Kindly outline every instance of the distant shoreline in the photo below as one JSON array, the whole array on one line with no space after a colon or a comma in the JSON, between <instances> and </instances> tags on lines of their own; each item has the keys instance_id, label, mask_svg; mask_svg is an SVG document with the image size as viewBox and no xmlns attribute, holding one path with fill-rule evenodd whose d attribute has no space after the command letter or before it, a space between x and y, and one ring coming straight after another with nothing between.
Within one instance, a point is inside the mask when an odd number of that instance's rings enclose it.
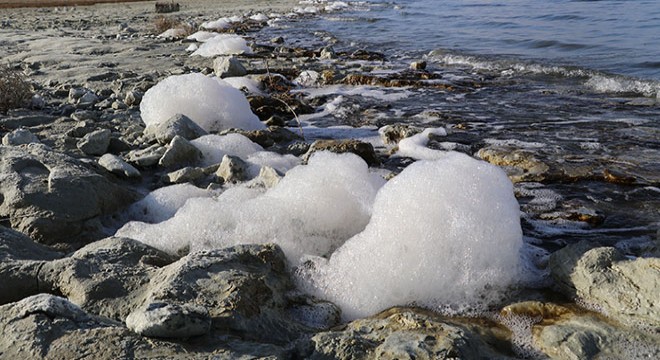
<instances>
[{"instance_id":1,"label":"distant shoreline","mask_svg":"<svg viewBox=\"0 0 660 360\"><path fill-rule=\"evenodd\" d=\"M137 2L145 2L145 0L0 0L0 8L23 8L46 7L69 6L83 6L99 4ZM171 1L162 1L166 3Z\"/></svg>"}]
</instances>

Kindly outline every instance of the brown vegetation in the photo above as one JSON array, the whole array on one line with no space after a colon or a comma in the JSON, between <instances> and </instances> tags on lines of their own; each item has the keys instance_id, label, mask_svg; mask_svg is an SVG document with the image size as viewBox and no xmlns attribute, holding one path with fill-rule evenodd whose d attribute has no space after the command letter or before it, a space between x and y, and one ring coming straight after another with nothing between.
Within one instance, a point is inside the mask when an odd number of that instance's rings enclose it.
<instances>
[{"instance_id":1,"label":"brown vegetation","mask_svg":"<svg viewBox=\"0 0 660 360\"><path fill-rule=\"evenodd\" d=\"M0 65L0 114L12 109L21 107L27 104L30 100L33 93L32 86L24 75L19 71L11 68L5 65Z\"/></svg>"}]
</instances>

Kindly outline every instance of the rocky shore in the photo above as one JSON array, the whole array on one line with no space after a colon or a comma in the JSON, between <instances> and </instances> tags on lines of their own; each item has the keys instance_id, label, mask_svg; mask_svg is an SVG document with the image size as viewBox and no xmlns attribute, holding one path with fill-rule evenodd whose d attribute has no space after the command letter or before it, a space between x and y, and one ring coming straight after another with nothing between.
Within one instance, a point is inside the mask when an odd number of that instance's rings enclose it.
<instances>
[{"instance_id":1,"label":"rocky shore","mask_svg":"<svg viewBox=\"0 0 660 360\"><path fill-rule=\"evenodd\" d=\"M181 10L164 17L154 12L154 1L117 5L3 10L0 29L0 58L9 68L25 74L35 92L28 102L0 115L0 215L3 221L0 231L0 358L51 359L259 359L495 359L524 358L579 359L660 358L660 265L657 238L623 251L612 244L589 240L569 244L554 252L539 252L535 270L547 274L533 285L511 287L505 300L474 316L442 314L413 303L401 304L365 318L346 320L339 306L302 290L296 273L306 265L291 262L291 251L263 238L229 247L201 249L186 247L161 249L121 235L133 230L117 230L130 220L156 223L172 217L179 206L163 205L158 214L150 204L142 208L136 202L172 184L200 196L214 197L235 186L248 192L269 190L282 181L290 167L311 163L315 152L351 153L382 180L394 178L417 159L428 159L449 148L502 167L515 185L527 231L538 221L563 219L591 226L604 221L600 213L571 202L559 203L543 185L590 181L608 186L659 185L657 164L648 163L646 168L628 168L616 159L589 158L571 162L564 153L546 149L535 151L515 143L486 143L480 133L450 118L439 119L447 126L424 129L400 121L370 117L368 109L356 110L360 115L345 117L342 129L367 129L378 141L327 135L307 123L329 106L328 96L307 94L304 89L326 90L344 86L373 89L424 89L462 93L472 92L490 81L486 76L448 82L420 59L404 69L379 73L368 70L388 65L385 55L368 50L335 51L328 33L319 47L299 42L292 36L273 36L264 29L277 25L276 17L295 25L297 19L342 9L341 3L283 1L182 1ZM223 128L193 121L188 115L176 114L151 125L145 112L163 110L161 102L148 108L149 92L170 76L198 73L237 82L258 122L254 129ZM186 36L220 32L246 38L248 49L234 54L190 56L206 44ZM213 153L201 139L210 134L254 149L249 154ZM242 17L214 29L211 22L233 16Z\"/></svg>"}]
</instances>

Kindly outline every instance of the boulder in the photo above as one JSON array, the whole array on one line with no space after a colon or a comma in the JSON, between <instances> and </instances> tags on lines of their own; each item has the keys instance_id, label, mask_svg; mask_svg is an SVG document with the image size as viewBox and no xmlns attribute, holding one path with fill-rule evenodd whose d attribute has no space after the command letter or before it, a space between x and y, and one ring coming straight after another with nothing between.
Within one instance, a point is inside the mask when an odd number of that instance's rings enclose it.
<instances>
[{"instance_id":1,"label":"boulder","mask_svg":"<svg viewBox=\"0 0 660 360\"><path fill-rule=\"evenodd\" d=\"M551 255L549 261L549 268L558 288L569 296L578 298L601 309L609 316L625 323L639 323L654 327L660 327L660 298L657 293L660 286L660 257L627 259L618 249L611 247L596 247L588 241L583 241L578 243L569 245Z\"/></svg>"},{"instance_id":2,"label":"boulder","mask_svg":"<svg viewBox=\"0 0 660 360\"><path fill-rule=\"evenodd\" d=\"M111 131L107 129L99 129L83 136L83 137L77 144L77 148L87 155L102 155L107 151L110 144L111 136Z\"/></svg>"},{"instance_id":3,"label":"boulder","mask_svg":"<svg viewBox=\"0 0 660 360\"><path fill-rule=\"evenodd\" d=\"M234 56L222 56L214 59L213 66L214 71L215 75L220 78L235 77L245 76L247 74L247 70L245 68L241 63L239 59Z\"/></svg>"},{"instance_id":4,"label":"boulder","mask_svg":"<svg viewBox=\"0 0 660 360\"><path fill-rule=\"evenodd\" d=\"M405 308L393 308L371 318L356 320L346 325L341 329L317 333L308 340L299 343L301 358L310 359L447 359L453 358L464 359L513 359L514 355L508 343L500 339L507 334L506 330L494 324L490 327L461 323L444 319L440 316L427 311Z\"/></svg>"},{"instance_id":5,"label":"boulder","mask_svg":"<svg viewBox=\"0 0 660 360\"><path fill-rule=\"evenodd\" d=\"M4 358L27 359L77 359L90 358L106 360L121 358L153 358L158 356L169 358L191 358L180 345L160 341L156 339L148 340L135 335L119 323L100 317L89 314L66 299L48 294L38 294L10 304L0 306L0 330L3 335L0 339L0 356Z\"/></svg>"},{"instance_id":6,"label":"boulder","mask_svg":"<svg viewBox=\"0 0 660 360\"><path fill-rule=\"evenodd\" d=\"M151 303L144 307L134 310L126 319L126 323L127 327L136 333L145 336L167 338L187 338L195 336L203 335L209 332L211 325L211 319L207 310L203 307L189 304L177 305L162 303Z\"/></svg>"},{"instance_id":7,"label":"boulder","mask_svg":"<svg viewBox=\"0 0 660 360\"><path fill-rule=\"evenodd\" d=\"M100 157L98 161L99 165L107 170L112 173L117 175L129 178L139 178L141 175L139 171L134 167L126 162L120 157L116 155L110 154L105 154Z\"/></svg>"},{"instance_id":8,"label":"boulder","mask_svg":"<svg viewBox=\"0 0 660 360\"><path fill-rule=\"evenodd\" d=\"M56 259L61 257L62 255L42 245L36 243L28 237L16 231L0 226L0 304L5 304L13 301L17 301L26 297L39 293L39 288L38 275L41 268L47 261Z\"/></svg>"},{"instance_id":9,"label":"boulder","mask_svg":"<svg viewBox=\"0 0 660 360\"><path fill-rule=\"evenodd\" d=\"M145 137L156 139L160 144L164 145L170 143L175 136L180 136L188 140L192 140L204 135L207 135L208 133L188 117L181 114L176 114L164 122L153 125L149 125L144 131Z\"/></svg>"},{"instance_id":10,"label":"boulder","mask_svg":"<svg viewBox=\"0 0 660 360\"><path fill-rule=\"evenodd\" d=\"M58 244L65 249L81 242L85 243L102 237L103 231L98 224L98 216L111 213L135 200L135 194L129 190L117 186L79 161L59 152L54 151L42 144L31 144L18 147L8 147L0 146L0 192L2 199L0 206L0 216L8 218L12 228L28 235L39 242L47 244Z\"/></svg>"},{"instance_id":11,"label":"boulder","mask_svg":"<svg viewBox=\"0 0 660 360\"><path fill-rule=\"evenodd\" d=\"M201 151L187 140L178 135L173 138L164 154L159 161L159 165L166 167L179 167L185 165L191 165L196 163L201 159L202 155Z\"/></svg>"},{"instance_id":12,"label":"boulder","mask_svg":"<svg viewBox=\"0 0 660 360\"><path fill-rule=\"evenodd\" d=\"M573 304L564 305L534 301L528 301L509 305L501 311L501 319L514 330L513 341L528 354L537 353L533 358L543 358L547 356L553 359L574 359L619 358L622 354L626 354L625 358L656 358L660 353L660 336L617 324L612 323L598 314L578 307Z\"/></svg>"},{"instance_id":13,"label":"boulder","mask_svg":"<svg viewBox=\"0 0 660 360\"><path fill-rule=\"evenodd\" d=\"M305 155L303 155L303 160L308 161L310 157L314 152L321 151L328 151L341 154L342 153L353 153L361 157L370 166L381 164L372 145L368 143L352 139L348 140L318 140L313 143Z\"/></svg>"},{"instance_id":14,"label":"boulder","mask_svg":"<svg viewBox=\"0 0 660 360\"><path fill-rule=\"evenodd\" d=\"M33 134L27 129L23 128L20 128L4 135L2 139L2 144L8 146L15 146L25 144L34 143L38 143L40 142L37 136Z\"/></svg>"},{"instance_id":15,"label":"boulder","mask_svg":"<svg viewBox=\"0 0 660 360\"><path fill-rule=\"evenodd\" d=\"M222 178L226 182L237 183L246 180L248 176L247 172L248 166L243 160L236 156L224 155L219 167L216 172L216 176Z\"/></svg>"}]
</instances>

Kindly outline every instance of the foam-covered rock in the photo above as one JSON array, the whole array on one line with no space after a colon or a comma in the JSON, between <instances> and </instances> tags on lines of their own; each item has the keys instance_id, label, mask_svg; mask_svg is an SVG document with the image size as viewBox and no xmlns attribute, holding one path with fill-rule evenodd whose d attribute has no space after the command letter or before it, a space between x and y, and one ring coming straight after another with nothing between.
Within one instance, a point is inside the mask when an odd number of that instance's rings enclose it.
<instances>
[{"instance_id":1,"label":"foam-covered rock","mask_svg":"<svg viewBox=\"0 0 660 360\"><path fill-rule=\"evenodd\" d=\"M240 36L232 34L219 34L216 36L208 39L195 51L190 56L214 57L220 55L248 54L252 53L252 49L247 44L246 40Z\"/></svg>"},{"instance_id":2,"label":"foam-covered rock","mask_svg":"<svg viewBox=\"0 0 660 360\"><path fill-rule=\"evenodd\" d=\"M245 136L238 134L228 134L223 136L217 135L207 135L194 140L191 143L197 147L202 153L201 165L208 166L220 163L225 155L236 156L242 158L246 158L250 155L263 150L261 146L251 141Z\"/></svg>"},{"instance_id":3,"label":"foam-covered rock","mask_svg":"<svg viewBox=\"0 0 660 360\"><path fill-rule=\"evenodd\" d=\"M157 223L171 218L181 206L183 206L188 199L198 197L209 197L215 194L211 191L202 189L190 184L179 184L160 188L151 192L139 201L131 205L127 211L131 219L137 220L150 223Z\"/></svg>"},{"instance_id":4,"label":"foam-covered rock","mask_svg":"<svg viewBox=\"0 0 660 360\"><path fill-rule=\"evenodd\" d=\"M444 158L434 161L422 161L412 164L383 187L376 198L372 217L364 231L349 240L333 254L329 261L318 259L307 269L301 269L304 283L320 297L327 299L341 306L345 318L351 319L375 313L388 307L413 303L433 307L457 306L483 309L489 304L497 301L504 287L516 281L518 277L519 252L522 246L519 206L513 194L512 184L501 169L459 153L447 153Z\"/></svg>"},{"instance_id":5,"label":"foam-covered rock","mask_svg":"<svg viewBox=\"0 0 660 360\"><path fill-rule=\"evenodd\" d=\"M261 189L233 188L226 191L216 199L191 199L168 221L153 225L139 222L129 222L116 233L136 239L174 254L181 248L189 247L193 249L223 247L235 244L258 243L272 241L280 245L291 261L297 263L303 254L327 255L349 238L364 229L371 215L371 206L377 191L384 182L382 178L369 173L366 163L354 154L338 155L321 151L312 157L308 165L292 168L277 185L265 192Z\"/></svg>"},{"instance_id":6,"label":"foam-covered rock","mask_svg":"<svg viewBox=\"0 0 660 360\"><path fill-rule=\"evenodd\" d=\"M141 117L147 126L152 126L166 121L176 114L186 115L206 131L219 131L231 128L238 128L248 130L261 129L265 127L252 112L245 96L238 90L218 79L214 79L198 73L171 76L161 81L146 92L140 104Z\"/></svg>"}]
</instances>

